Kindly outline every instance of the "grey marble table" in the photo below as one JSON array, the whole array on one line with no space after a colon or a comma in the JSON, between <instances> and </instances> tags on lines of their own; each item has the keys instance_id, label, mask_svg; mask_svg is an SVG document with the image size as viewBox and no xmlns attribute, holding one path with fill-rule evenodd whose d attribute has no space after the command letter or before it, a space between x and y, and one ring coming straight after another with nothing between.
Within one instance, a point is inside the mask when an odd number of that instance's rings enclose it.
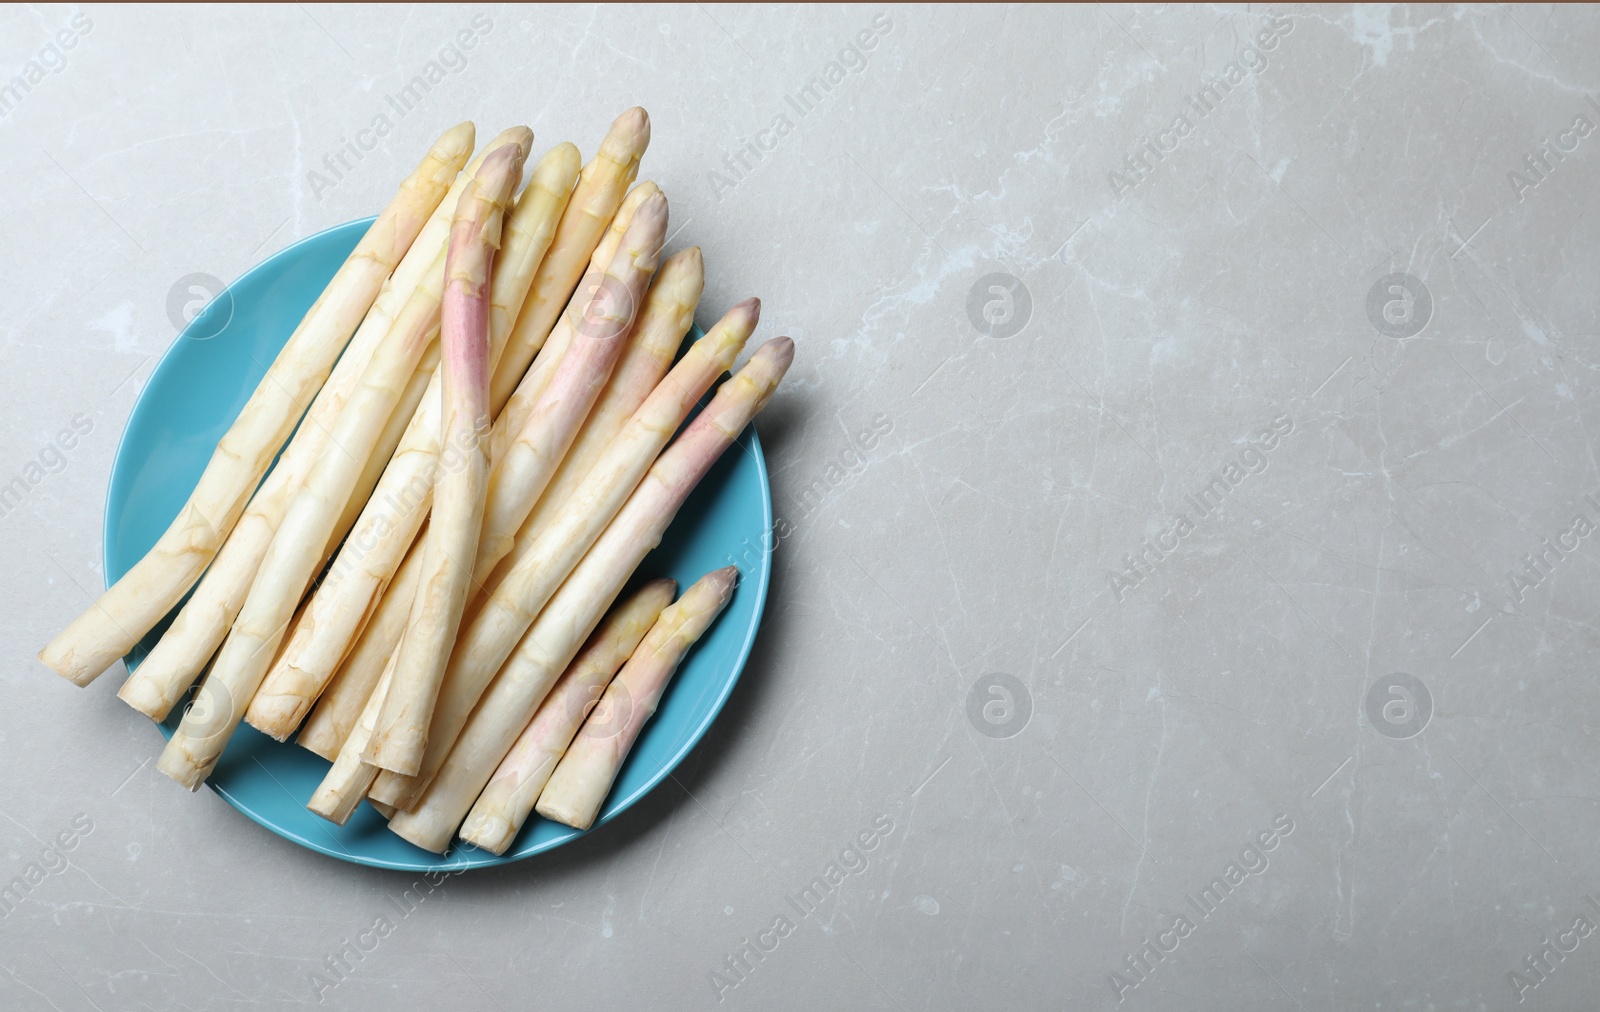
<instances>
[{"instance_id":1,"label":"grey marble table","mask_svg":"<svg viewBox=\"0 0 1600 1012\"><path fill-rule=\"evenodd\" d=\"M1600 354L1595 233L1600 153L1600 19L1592 8L1489 5L1445 8L804 8L8 8L0 12L0 456L5 775L0 787L0 882L33 880L0 909L0 1006L9 1009L469 1008L1028 1009L1594 1009L1600 979L1595 605L1600 598ZM427 140L463 117L593 149L610 118L635 102L650 109L655 136L643 169L672 199L673 246L702 245L710 274L700 322L751 293L764 299L763 333L796 338L795 371L760 424L783 528L762 636L731 704L675 776L615 823L546 857L437 883L332 861L266 833L207 791L191 797L153 770L157 733L114 697L121 666L85 691L48 674L33 653L99 590L103 495L119 435L195 274L227 280L297 238L374 211Z\"/></svg>"}]
</instances>

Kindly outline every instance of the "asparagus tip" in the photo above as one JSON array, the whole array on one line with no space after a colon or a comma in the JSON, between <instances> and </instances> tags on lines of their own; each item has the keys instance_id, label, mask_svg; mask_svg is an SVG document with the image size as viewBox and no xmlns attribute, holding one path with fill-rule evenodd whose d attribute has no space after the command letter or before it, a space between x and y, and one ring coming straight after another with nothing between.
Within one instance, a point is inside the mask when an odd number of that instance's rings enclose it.
<instances>
[{"instance_id":1,"label":"asparagus tip","mask_svg":"<svg viewBox=\"0 0 1600 1012\"><path fill-rule=\"evenodd\" d=\"M643 107L635 106L621 113L614 122L606 140L616 137L631 148L636 148L641 151L648 146L651 130L649 115Z\"/></svg>"},{"instance_id":2,"label":"asparagus tip","mask_svg":"<svg viewBox=\"0 0 1600 1012\"><path fill-rule=\"evenodd\" d=\"M731 565L709 573L701 579L710 585L717 591L719 599L728 597L738 580L739 572L737 566Z\"/></svg>"},{"instance_id":3,"label":"asparagus tip","mask_svg":"<svg viewBox=\"0 0 1600 1012\"><path fill-rule=\"evenodd\" d=\"M656 188L638 207L630 224L630 231L635 227L647 229L658 228L664 231L666 219L668 215L668 203L666 195Z\"/></svg>"},{"instance_id":4,"label":"asparagus tip","mask_svg":"<svg viewBox=\"0 0 1600 1012\"><path fill-rule=\"evenodd\" d=\"M643 596L649 594L666 595L668 602L676 595L677 584L674 579L667 577L662 577L651 580L641 587L636 596Z\"/></svg>"},{"instance_id":5,"label":"asparagus tip","mask_svg":"<svg viewBox=\"0 0 1600 1012\"><path fill-rule=\"evenodd\" d=\"M553 168L575 173L581 166L581 153L575 144L569 141L564 141L551 148L541 159L540 165L549 164Z\"/></svg>"},{"instance_id":6,"label":"asparagus tip","mask_svg":"<svg viewBox=\"0 0 1600 1012\"><path fill-rule=\"evenodd\" d=\"M515 143L525 151L530 148L535 134L529 127L520 125L506 129L501 135L505 143Z\"/></svg>"},{"instance_id":7,"label":"asparagus tip","mask_svg":"<svg viewBox=\"0 0 1600 1012\"><path fill-rule=\"evenodd\" d=\"M773 366L780 374L788 369L792 363L794 355L794 342L789 336L780 336L767 342L756 352L756 356L766 355Z\"/></svg>"}]
</instances>

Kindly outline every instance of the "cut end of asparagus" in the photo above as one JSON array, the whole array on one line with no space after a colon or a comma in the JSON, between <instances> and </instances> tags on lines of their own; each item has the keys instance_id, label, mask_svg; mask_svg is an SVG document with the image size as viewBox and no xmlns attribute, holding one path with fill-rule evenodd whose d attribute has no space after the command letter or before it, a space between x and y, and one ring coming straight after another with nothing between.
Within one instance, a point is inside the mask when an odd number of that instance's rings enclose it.
<instances>
[{"instance_id":1,"label":"cut end of asparagus","mask_svg":"<svg viewBox=\"0 0 1600 1012\"><path fill-rule=\"evenodd\" d=\"M454 834L454 826L445 824L436 817L418 817L415 813L402 811L390 820L388 828L403 839L422 849L443 855L448 849Z\"/></svg>"},{"instance_id":2,"label":"cut end of asparagus","mask_svg":"<svg viewBox=\"0 0 1600 1012\"><path fill-rule=\"evenodd\" d=\"M158 722L165 720L177 699L168 699L158 686L144 679L131 678L124 682L118 692L118 697L143 714Z\"/></svg>"},{"instance_id":3,"label":"cut end of asparagus","mask_svg":"<svg viewBox=\"0 0 1600 1012\"><path fill-rule=\"evenodd\" d=\"M595 817L594 812L580 811L577 805L555 800L549 801L541 798L535 806L535 811L542 817L585 832L591 828Z\"/></svg>"},{"instance_id":4,"label":"cut end of asparagus","mask_svg":"<svg viewBox=\"0 0 1600 1012\"><path fill-rule=\"evenodd\" d=\"M506 815L497 812L492 814L472 814L459 835L462 840L480 849L485 850L498 856L503 855L516 835L517 829Z\"/></svg>"},{"instance_id":5,"label":"cut end of asparagus","mask_svg":"<svg viewBox=\"0 0 1600 1012\"><path fill-rule=\"evenodd\" d=\"M362 761L381 770L408 777L414 776L419 772L427 740L425 723L421 725L420 733L413 728L385 728L381 738L375 735L372 741L362 753Z\"/></svg>"},{"instance_id":6,"label":"cut end of asparagus","mask_svg":"<svg viewBox=\"0 0 1600 1012\"><path fill-rule=\"evenodd\" d=\"M244 718L246 723L279 742L285 741L299 725L310 708L312 701L305 696L297 694L269 695L258 693L252 700Z\"/></svg>"},{"instance_id":7,"label":"cut end of asparagus","mask_svg":"<svg viewBox=\"0 0 1600 1012\"><path fill-rule=\"evenodd\" d=\"M369 792L369 797L403 810L412 806L421 792L417 778L386 772L381 772Z\"/></svg>"},{"instance_id":8,"label":"cut end of asparagus","mask_svg":"<svg viewBox=\"0 0 1600 1012\"><path fill-rule=\"evenodd\" d=\"M53 641L36 655L40 661L57 674L79 686L87 686L98 673L86 676L84 666L77 663L70 649L64 650L58 649L57 641Z\"/></svg>"},{"instance_id":9,"label":"cut end of asparagus","mask_svg":"<svg viewBox=\"0 0 1600 1012\"><path fill-rule=\"evenodd\" d=\"M181 742L182 735L174 735L160 755L156 765L158 770L192 792L197 790L209 775L214 765L214 760L200 760Z\"/></svg>"},{"instance_id":10,"label":"cut end of asparagus","mask_svg":"<svg viewBox=\"0 0 1600 1012\"><path fill-rule=\"evenodd\" d=\"M363 797L359 790L361 784L355 785L355 789L341 789L331 786L325 781L313 794L306 806L309 811L341 827L346 824ZM372 768L364 767L364 771ZM366 782L370 782L369 774Z\"/></svg>"},{"instance_id":11,"label":"cut end of asparagus","mask_svg":"<svg viewBox=\"0 0 1600 1012\"><path fill-rule=\"evenodd\" d=\"M331 762L336 760L342 744L327 733L309 736L304 732L297 738L295 743L316 755Z\"/></svg>"}]
</instances>

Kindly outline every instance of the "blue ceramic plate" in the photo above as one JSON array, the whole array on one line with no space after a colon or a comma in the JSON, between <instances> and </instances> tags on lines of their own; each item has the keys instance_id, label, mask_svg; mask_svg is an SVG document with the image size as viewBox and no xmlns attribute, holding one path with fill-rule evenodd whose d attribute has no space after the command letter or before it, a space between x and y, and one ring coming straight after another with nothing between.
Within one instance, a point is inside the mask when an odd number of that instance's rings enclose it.
<instances>
[{"instance_id":1,"label":"blue ceramic plate","mask_svg":"<svg viewBox=\"0 0 1600 1012\"><path fill-rule=\"evenodd\" d=\"M103 560L109 580L119 578L152 546L189 496L215 447L294 328L364 233L371 218L332 228L293 245L253 268L196 316L157 367L138 400L119 445L107 494ZM771 559L763 549L772 521L769 484L760 445L752 427L721 459L685 504L657 550L646 558L634 580L671 576L683 588L711 569L737 563L743 576L731 604L681 667L628 758L598 821L601 826L632 805L670 772L702 736L729 696L753 644L767 592ZM443 857L416 848L392 834L376 811L363 803L344 828L334 826L303 808L330 764L293 743L281 744L241 724L208 783L230 804L264 827L315 851L357 863L406 871L498 865L554 848L581 833L534 815L503 858L462 843ZM165 620L126 658L131 669L147 654L166 627ZM179 718L177 708L162 730L169 737Z\"/></svg>"}]
</instances>

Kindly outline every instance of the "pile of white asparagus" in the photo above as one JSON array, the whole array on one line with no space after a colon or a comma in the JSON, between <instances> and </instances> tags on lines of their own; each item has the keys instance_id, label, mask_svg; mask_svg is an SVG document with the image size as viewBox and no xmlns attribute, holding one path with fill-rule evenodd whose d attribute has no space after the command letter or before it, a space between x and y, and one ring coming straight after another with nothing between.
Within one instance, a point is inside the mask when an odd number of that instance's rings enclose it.
<instances>
[{"instance_id":1,"label":"pile of white asparagus","mask_svg":"<svg viewBox=\"0 0 1600 1012\"><path fill-rule=\"evenodd\" d=\"M656 580L617 600L697 483L771 397L794 357L786 336L764 343L674 440L689 413L739 356L758 321L759 300L740 302L678 358L704 286L702 254L692 247L662 260L668 201L652 182L633 183L651 131L643 108L619 116L587 166L570 142L547 151L521 186L534 135L524 126L502 132L474 158L475 128L466 122L441 135L310 309L217 447L188 502L151 550L38 655L55 672L84 686L131 649L191 591L172 624L118 693L131 706L160 722L202 678L157 766L193 791L209 776L241 719L281 742L290 737L333 764L307 807L340 825L366 797L404 840L442 854L456 837L503 854L532 812L587 830L679 662L733 595L734 568L708 573L675 600L672 580Z\"/></svg>"}]
</instances>

